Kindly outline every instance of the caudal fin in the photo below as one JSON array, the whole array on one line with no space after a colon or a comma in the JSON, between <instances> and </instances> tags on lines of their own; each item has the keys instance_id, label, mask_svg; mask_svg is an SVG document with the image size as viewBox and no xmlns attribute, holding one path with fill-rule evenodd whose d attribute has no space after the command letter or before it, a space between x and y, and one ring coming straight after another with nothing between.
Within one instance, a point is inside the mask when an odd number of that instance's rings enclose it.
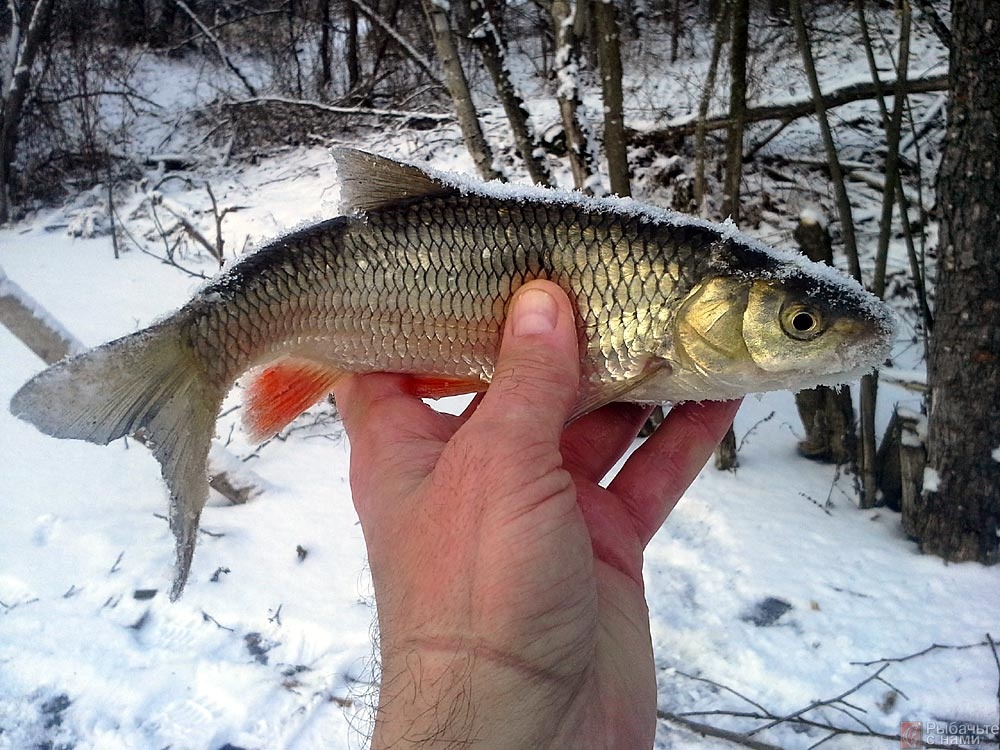
<instances>
[{"instance_id":1,"label":"caudal fin","mask_svg":"<svg viewBox=\"0 0 1000 750\"><path fill-rule=\"evenodd\" d=\"M183 338L183 312L167 321L62 361L38 374L21 388L10 401L11 412L49 435L103 444L141 430L160 465L170 492L170 526L176 541L176 564L171 599L176 599L182 591L187 578L196 541L198 522L208 495L207 458L217 413L224 394L211 386L203 376Z\"/></svg>"}]
</instances>

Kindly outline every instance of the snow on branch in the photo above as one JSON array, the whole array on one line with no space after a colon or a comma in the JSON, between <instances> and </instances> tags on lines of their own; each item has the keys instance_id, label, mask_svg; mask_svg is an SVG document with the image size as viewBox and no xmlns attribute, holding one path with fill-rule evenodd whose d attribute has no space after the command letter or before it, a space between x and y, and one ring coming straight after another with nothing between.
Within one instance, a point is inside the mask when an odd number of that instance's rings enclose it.
<instances>
[{"instance_id":1,"label":"snow on branch","mask_svg":"<svg viewBox=\"0 0 1000 750\"><path fill-rule=\"evenodd\" d=\"M773 120L791 121L798 118L815 114L815 104L812 97L791 103L755 106L746 109L745 118L746 123ZM894 89L898 83L894 81L883 81L879 87L873 82L856 83L841 87L823 95L822 102L827 109L843 106L849 103L877 98L881 92ZM647 131L632 131L633 140L644 141L693 135L698 127L697 117L692 114L675 119L665 127ZM948 90L948 75L941 75L923 78L911 79L902 82L903 93L910 94ZM727 129L732 123L728 114L712 116L706 119L704 125L706 130Z\"/></svg>"},{"instance_id":2,"label":"snow on branch","mask_svg":"<svg viewBox=\"0 0 1000 750\"><path fill-rule=\"evenodd\" d=\"M229 102L226 104L238 106L248 106L256 104L282 104L313 109L335 114L377 116L410 119L422 119L440 122L447 122L454 119L454 115L447 113L439 113L405 110L341 106L333 105L311 100L305 100L276 96L256 96L252 98Z\"/></svg>"}]
</instances>

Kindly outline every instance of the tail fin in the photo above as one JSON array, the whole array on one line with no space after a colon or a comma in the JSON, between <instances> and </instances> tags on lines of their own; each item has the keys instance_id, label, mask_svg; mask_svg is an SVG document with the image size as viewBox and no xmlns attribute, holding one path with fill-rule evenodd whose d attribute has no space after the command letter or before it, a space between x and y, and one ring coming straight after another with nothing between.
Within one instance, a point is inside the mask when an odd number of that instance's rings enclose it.
<instances>
[{"instance_id":1,"label":"tail fin","mask_svg":"<svg viewBox=\"0 0 1000 750\"><path fill-rule=\"evenodd\" d=\"M213 388L201 371L183 337L183 312L157 325L64 360L39 373L14 395L10 406L12 413L54 437L87 440L101 445L143 429L147 443L157 459L170 492L170 526L176 541L176 558L171 600L181 594L190 568L200 515L208 495L207 458L217 413L224 395L218 387Z\"/></svg>"}]
</instances>

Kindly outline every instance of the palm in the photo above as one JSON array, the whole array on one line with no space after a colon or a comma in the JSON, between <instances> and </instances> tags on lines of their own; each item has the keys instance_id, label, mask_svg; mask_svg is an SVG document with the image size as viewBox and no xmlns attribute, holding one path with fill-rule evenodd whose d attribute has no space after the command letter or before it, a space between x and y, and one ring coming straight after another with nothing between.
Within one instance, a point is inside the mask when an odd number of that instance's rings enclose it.
<instances>
[{"instance_id":1,"label":"palm","mask_svg":"<svg viewBox=\"0 0 1000 750\"><path fill-rule=\"evenodd\" d=\"M641 574L643 548L712 451L734 412L732 405L692 406L676 410L654 438L637 451L607 489L597 484L631 444L647 413L642 407L615 404L584 417L565 430L559 450L545 442L504 441L504 424L469 419L472 409L460 417L437 414L393 385L391 376L377 376L388 384L383 396L369 401L364 432L352 431L352 487L368 543L383 639L406 654L382 658L397 661L418 655L426 669L438 659L451 664L459 653L490 674L489 681L520 682L516 691L528 705L552 705L562 720L545 722L530 739L536 745L585 747L589 745L650 746L656 693L648 621ZM392 472L372 473L371 466L394 466Z\"/></svg>"}]
</instances>

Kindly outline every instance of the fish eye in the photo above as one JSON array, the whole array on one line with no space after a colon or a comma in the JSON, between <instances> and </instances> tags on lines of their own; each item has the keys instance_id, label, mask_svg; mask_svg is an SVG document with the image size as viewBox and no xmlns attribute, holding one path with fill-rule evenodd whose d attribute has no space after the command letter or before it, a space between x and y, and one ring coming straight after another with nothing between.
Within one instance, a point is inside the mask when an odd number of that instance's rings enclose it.
<instances>
[{"instance_id":1,"label":"fish eye","mask_svg":"<svg viewBox=\"0 0 1000 750\"><path fill-rule=\"evenodd\" d=\"M816 309L803 305L793 305L782 311L781 324L786 334L793 338L805 341L813 339L820 335L824 330L822 317Z\"/></svg>"}]
</instances>

